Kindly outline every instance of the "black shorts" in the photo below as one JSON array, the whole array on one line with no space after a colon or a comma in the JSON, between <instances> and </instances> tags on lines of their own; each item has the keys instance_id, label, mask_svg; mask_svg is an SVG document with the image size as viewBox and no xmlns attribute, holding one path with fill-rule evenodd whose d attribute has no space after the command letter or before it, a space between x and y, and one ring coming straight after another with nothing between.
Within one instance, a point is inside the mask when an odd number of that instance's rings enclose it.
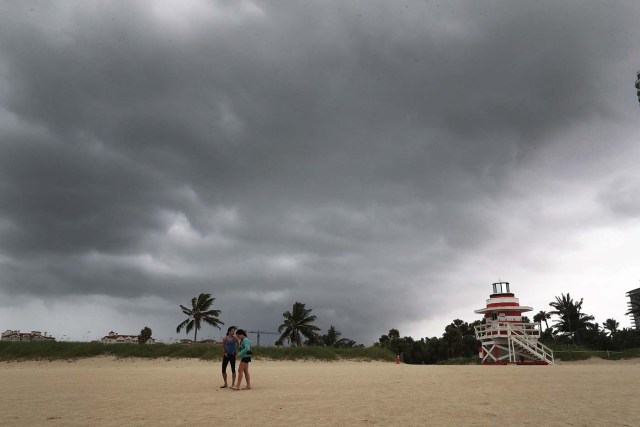
<instances>
[{"instance_id":1,"label":"black shorts","mask_svg":"<svg viewBox=\"0 0 640 427\"><path fill-rule=\"evenodd\" d=\"M230 364L232 373L236 372L235 368L236 356L235 354L231 355L226 355L223 357L222 366L222 373L226 373L227 364Z\"/></svg>"},{"instance_id":2,"label":"black shorts","mask_svg":"<svg viewBox=\"0 0 640 427\"><path fill-rule=\"evenodd\" d=\"M246 363L247 363L251 362L251 358L250 356L246 356L241 358L241 362Z\"/></svg>"}]
</instances>

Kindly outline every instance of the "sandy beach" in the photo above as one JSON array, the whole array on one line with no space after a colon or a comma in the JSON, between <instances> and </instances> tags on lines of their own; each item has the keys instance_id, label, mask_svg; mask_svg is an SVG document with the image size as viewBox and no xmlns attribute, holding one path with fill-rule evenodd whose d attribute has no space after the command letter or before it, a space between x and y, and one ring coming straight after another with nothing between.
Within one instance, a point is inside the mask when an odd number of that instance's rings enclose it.
<instances>
[{"instance_id":1,"label":"sandy beach","mask_svg":"<svg viewBox=\"0 0 640 427\"><path fill-rule=\"evenodd\" d=\"M221 390L220 364L188 359L156 360L132 359L123 360L101 357L74 361L4 362L0 364L0 426L46 425L51 426L89 425L246 426L321 426L348 425L459 426L509 424L532 425L640 425L637 411L640 393L640 360L567 362L551 366L418 366L378 362L280 362L255 360L251 365L253 391Z\"/></svg>"}]
</instances>

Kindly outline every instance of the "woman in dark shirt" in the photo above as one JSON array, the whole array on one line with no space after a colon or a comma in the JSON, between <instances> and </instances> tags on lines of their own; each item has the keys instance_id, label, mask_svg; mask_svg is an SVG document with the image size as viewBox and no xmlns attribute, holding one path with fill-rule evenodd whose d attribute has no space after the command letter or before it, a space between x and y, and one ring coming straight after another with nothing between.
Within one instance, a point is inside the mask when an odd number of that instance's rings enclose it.
<instances>
[{"instance_id":1,"label":"woman in dark shirt","mask_svg":"<svg viewBox=\"0 0 640 427\"><path fill-rule=\"evenodd\" d=\"M236 371L235 367L236 355L236 346L240 340L235 336L236 326L232 326L228 328L227 335L223 338L222 345L223 352L222 373L224 384L219 388L225 388L228 386L226 368L229 363L231 365L232 377L232 382L231 387L233 388L236 378Z\"/></svg>"}]
</instances>

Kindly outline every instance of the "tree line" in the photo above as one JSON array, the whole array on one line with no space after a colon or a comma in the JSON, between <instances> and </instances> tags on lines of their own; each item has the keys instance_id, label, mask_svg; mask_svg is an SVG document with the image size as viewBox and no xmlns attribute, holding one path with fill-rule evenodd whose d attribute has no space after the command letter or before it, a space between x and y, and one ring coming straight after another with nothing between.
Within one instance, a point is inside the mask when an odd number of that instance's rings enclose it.
<instances>
[{"instance_id":1,"label":"tree line","mask_svg":"<svg viewBox=\"0 0 640 427\"><path fill-rule=\"evenodd\" d=\"M640 347L640 331L627 328L619 329L619 322L612 318L607 319L602 325L595 322L594 316L583 312L583 299L575 300L567 293L557 297L549 304L554 310L537 312L532 321L540 325L541 333L540 341L555 350L581 348L598 351L618 351ZM441 337L423 338L416 340L409 336L401 337L398 329L390 329L388 334L382 335L374 345L390 349L396 354L401 355L405 363L416 364L435 364L449 359L477 357L480 342L475 338L475 327L485 323L485 319L479 320L469 323L456 318L447 326ZM632 301L630 309L626 314L640 316L640 301ZM523 322L531 322L527 316L522 316ZM549 324L550 319L553 323Z\"/></svg>"}]
</instances>

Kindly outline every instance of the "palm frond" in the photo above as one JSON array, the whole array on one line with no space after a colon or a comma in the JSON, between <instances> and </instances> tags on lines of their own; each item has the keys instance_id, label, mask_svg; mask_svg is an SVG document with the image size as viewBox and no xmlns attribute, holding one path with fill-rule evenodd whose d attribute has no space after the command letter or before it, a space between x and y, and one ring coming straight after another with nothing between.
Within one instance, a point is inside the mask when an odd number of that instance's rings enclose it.
<instances>
[{"instance_id":1,"label":"palm frond","mask_svg":"<svg viewBox=\"0 0 640 427\"><path fill-rule=\"evenodd\" d=\"M186 320L182 322L178 325L176 329L176 333L178 333L189 323L190 319L186 319Z\"/></svg>"}]
</instances>

